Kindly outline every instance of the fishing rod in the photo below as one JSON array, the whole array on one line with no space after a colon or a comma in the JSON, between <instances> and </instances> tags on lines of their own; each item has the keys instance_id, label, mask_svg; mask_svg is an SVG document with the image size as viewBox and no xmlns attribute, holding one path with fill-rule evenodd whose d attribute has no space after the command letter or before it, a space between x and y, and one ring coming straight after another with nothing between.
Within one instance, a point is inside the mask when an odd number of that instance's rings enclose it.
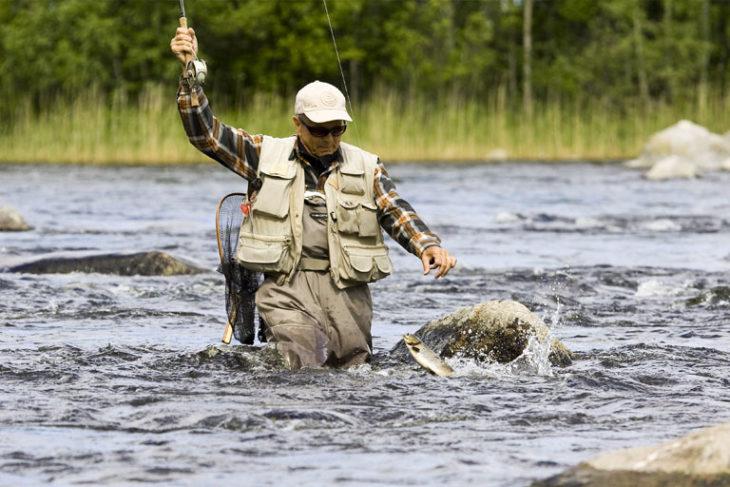
<instances>
[{"instance_id":1,"label":"fishing rod","mask_svg":"<svg viewBox=\"0 0 730 487\"><path fill-rule=\"evenodd\" d=\"M322 0L322 2L327 20L336 57L341 77L347 104L349 106L350 114L354 116L354 112L346 80L344 73L340 56L333 27L327 4L327 0ZM359 139L359 134L356 123L354 126L354 138L357 142Z\"/></svg>"},{"instance_id":2,"label":"fishing rod","mask_svg":"<svg viewBox=\"0 0 730 487\"><path fill-rule=\"evenodd\" d=\"M186 60L185 65L182 70L183 79L186 80L191 91L191 99L193 107L198 105L197 94L193 89L195 85L203 85L207 77L207 66L205 60L198 59L196 51L191 55L186 55ZM184 0L179 0L180 15L179 22L179 26L185 29L188 29Z\"/></svg>"},{"instance_id":3,"label":"fishing rod","mask_svg":"<svg viewBox=\"0 0 730 487\"><path fill-rule=\"evenodd\" d=\"M328 23L329 29L331 36L337 61L343 84L343 86L348 104L349 104L350 111L352 114L352 105L347 85L337 44L326 0L322 0L323 5L326 16Z\"/></svg>"}]
</instances>

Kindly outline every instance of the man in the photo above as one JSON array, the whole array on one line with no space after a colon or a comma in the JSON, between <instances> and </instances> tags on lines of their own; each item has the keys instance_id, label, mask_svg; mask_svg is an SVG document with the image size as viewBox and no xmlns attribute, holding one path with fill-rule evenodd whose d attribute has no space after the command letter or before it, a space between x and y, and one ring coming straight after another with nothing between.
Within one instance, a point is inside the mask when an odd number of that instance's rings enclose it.
<instances>
[{"instance_id":1,"label":"man","mask_svg":"<svg viewBox=\"0 0 730 487\"><path fill-rule=\"evenodd\" d=\"M223 124L215 117L201 88L197 85L191 90L183 80L178 93L178 108L189 140L199 150L249 181L250 210L241 227L236 258L247 269L263 272L266 278L256 293L256 304L267 325L267 339L275 345L291 368L328 366L343 367L358 365L369 360L372 348L371 329L372 305L368 284L391 273L391 265L381 228L407 250L422 259L424 275L435 269L436 278L444 276L457 264L407 202L402 199L377 156L340 141L350 119L342 93L332 85L316 81L305 86L297 93L293 121L297 135L282 139L250 134ZM194 29L178 28L170 49L182 63L198 50Z\"/></svg>"}]
</instances>

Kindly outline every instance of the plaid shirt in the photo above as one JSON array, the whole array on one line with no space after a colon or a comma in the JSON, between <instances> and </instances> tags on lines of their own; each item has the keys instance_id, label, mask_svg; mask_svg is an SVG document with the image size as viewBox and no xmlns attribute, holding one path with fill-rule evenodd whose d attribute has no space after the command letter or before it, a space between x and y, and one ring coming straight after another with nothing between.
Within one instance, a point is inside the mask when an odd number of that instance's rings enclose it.
<instances>
[{"instance_id":1,"label":"plaid shirt","mask_svg":"<svg viewBox=\"0 0 730 487\"><path fill-rule=\"evenodd\" d=\"M246 131L225 125L214 115L206 97L200 87L196 87L199 105L193 108L188 87L182 83L178 92L178 107L185 131L192 145L208 156L249 181L257 178L257 168L263 139L263 135L250 135ZM394 183L379 160L374 180L375 201L378 207L378 219L382 228L406 250L418 256L428 247L440 245L440 240L418 216L410 204L398 195ZM329 167L319 174L308 161L308 154L304 153L297 143L291 157L298 159L305 169L306 184L309 189L322 189L329 174L342 163L341 154L337 153Z\"/></svg>"}]
</instances>

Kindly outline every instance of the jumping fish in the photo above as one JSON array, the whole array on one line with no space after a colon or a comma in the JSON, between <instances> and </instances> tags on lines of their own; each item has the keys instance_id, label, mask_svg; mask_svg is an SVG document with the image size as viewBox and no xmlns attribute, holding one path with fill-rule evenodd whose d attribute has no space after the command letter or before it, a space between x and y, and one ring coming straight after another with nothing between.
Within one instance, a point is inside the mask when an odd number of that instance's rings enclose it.
<instances>
[{"instance_id":1,"label":"jumping fish","mask_svg":"<svg viewBox=\"0 0 730 487\"><path fill-rule=\"evenodd\" d=\"M417 337L411 334L404 334L403 339L410 353L419 365L420 365L430 372L439 376L453 376L454 370L447 364L434 352L429 348Z\"/></svg>"}]
</instances>

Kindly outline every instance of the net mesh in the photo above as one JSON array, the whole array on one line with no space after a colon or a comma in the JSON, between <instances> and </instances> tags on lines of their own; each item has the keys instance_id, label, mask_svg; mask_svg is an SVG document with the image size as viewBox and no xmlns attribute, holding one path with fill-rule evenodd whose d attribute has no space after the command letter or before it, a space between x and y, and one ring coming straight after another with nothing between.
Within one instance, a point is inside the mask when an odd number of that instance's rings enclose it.
<instances>
[{"instance_id":1,"label":"net mesh","mask_svg":"<svg viewBox=\"0 0 730 487\"><path fill-rule=\"evenodd\" d=\"M221 264L219 268L225 279L226 309L229 322L233 328L235 339L244 344L253 344L256 332L257 313L255 303L255 294L263 278L261 273L248 270L239 265L235 258L239 232L243 219L241 204L245 201L246 195L242 193L234 193L226 196L220 201L217 213L217 237ZM258 336L261 342L266 341L265 332L265 324L259 316Z\"/></svg>"}]
</instances>

